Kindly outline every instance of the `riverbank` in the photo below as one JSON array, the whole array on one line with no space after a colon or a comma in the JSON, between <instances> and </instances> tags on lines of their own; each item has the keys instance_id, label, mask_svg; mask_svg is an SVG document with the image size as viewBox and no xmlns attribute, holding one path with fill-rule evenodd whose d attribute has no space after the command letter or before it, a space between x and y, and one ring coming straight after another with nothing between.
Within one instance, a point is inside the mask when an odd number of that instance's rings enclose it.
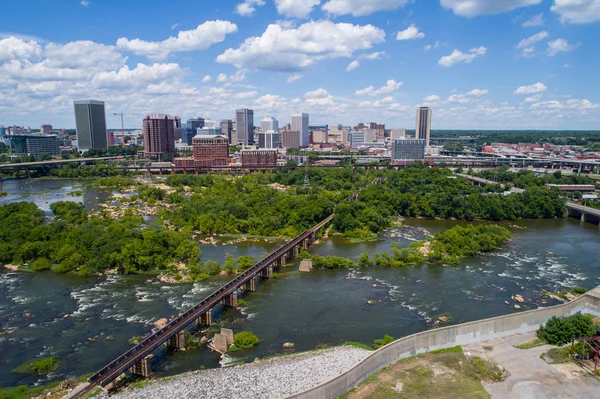
<instances>
[{"instance_id":1,"label":"riverbank","mask_svg":"<svg viewBox=\"0 0 600 399\"><path fill-rule=\"evenodd\" d=\"M348 346L334 348L256 361L240 366L190 372L149 382L141 388L130 388L110 397L115 399L186 398L239 399L254 398L282 398L309 389L333 378L353 367L370 354L371 351ZM105 393L97 398L109 398Z\"/></svg>"}]
</instances>

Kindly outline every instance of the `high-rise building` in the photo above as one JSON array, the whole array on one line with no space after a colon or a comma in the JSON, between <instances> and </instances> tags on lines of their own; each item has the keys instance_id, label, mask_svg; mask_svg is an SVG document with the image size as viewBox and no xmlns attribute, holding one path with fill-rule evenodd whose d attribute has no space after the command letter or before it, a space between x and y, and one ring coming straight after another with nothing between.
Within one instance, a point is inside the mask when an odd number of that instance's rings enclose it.
<instances>
[{"instance_id":1,"label":"high-rise building","mask_svg":"<svg viewBox=\"0 0 600 399\"><path fill-rule=\"evenodd\" d=\"M105 110L104 102L92 100L84 100L82 101L74 101L74 106L76 125L77 142L79 151L86 151L93 148L108 148L107 137Z\"/></svg>"},{"instance_id":2,"label":"high-rise building","mask_svg":"<svg viewBox=\"0 0 600 399\"><path fill-rule=\"evenodd\" d=\"M400 139L392 141L392 160L424 160L426 141L421 139Z\"/></svg>"},{"instance_id":3,"label":"high-rise building","mask_svg":"<svg viewBox=\"0 0 600 399\"><path fill-rule=\"evenodd\" d=\"M57 140L57 136L52 135L24 134L22 135L17 135L11 136L11 149L14 155L32 155L37 158L40 154L60 155L59 141Z\"/></svg>"},{"instance_id":4,"label":"high-rise building","mask_svg":"<svg viewBox=\"0 0 600 399\"><path fill-rule=\"evenodd\" d=\"M232 143L233 123L233 121L231 120L226 119L221 121L221 134L227 137L229 141L229 143Z\"/></svg>"},{"instance_id":5,"label":"high-rise building","mask_svg":"<svg viewBox=\"0 0 600 399\"><path fill-rule=\"evenodd\" d=\"M263 149L278 149L281 144L281 134L274 130L269 129L264 132L259 133L259 148Z\"/></svg>"},{"instance_id":6,"label":"high-rise building","mask_svg":"<svg viewBox=\"0 0 600 399\"><path fill-rule=\"evenodd\" d=\"M247 109L245 108L236 110L236 120L237 140L238 144L249 145L254 143L254 115L253 110Z\"/></svg>"},{"instance_id":7,"label":"high-rise building","mask_svg":"<svg viewBox=\"0 0 600 399\"><path fill-rule=\"evenodd\" d=\"M4 139L6 135L6 131L4 126L2 125L0 125L0 139Z\"/></svg>"},{"instance_id":8,"label":"high-rise building","mask_svg":"<svg viewBox=\"0 0 600 399\"><path fill-rule=\"evenodd\" d=\"M177 116L175 116L174 119L174 139L177 140L182 139L182 127L181 118Z\"/></svg>"},{"instance_id":9,"label":"high-rise building","mask_svg":"<svg viewBox=\"0 0 600 399\"><path fill-rule=\"evenodd\" d=\"M198 135L193 138L193 151L194 167L208 167L225 166L228 164L229 148L228 138L223 135Z\"/></svg>"},{"instance_id":10,"label":"high-rise building","mask_svg":"<svg viewBox=\"0 0 600 399\"><path fill-rule=\"evenodd\" d=\"M174 135L175 123L175 119L173 116L161 114L149 114L143 121L144 153L146 157L155 160L160 160L164 156L170 157L174 155L175 149Z\"/></svg>"},{"instance_id":11,"label":"high-rise building","mask_svg":"<svg viewBox=\"0 0 600 399\"><path fill-rule=\"evenodd\" d=\"M426 147L429 147L430 143L431 124L432 112L429 107L421 107L417 110L416 119L416 128L415 139L425 140Z\"/></svg>"},{"instance_id":12,"label":"high-rise building","mask_svg":"<svg viewBox=\"0 0 600 399\"><path fill-rule=\"evenodd\" d=\"M53 128L51 124L42 124L40 129L40 133L43 134L47 134L53 131Z\"/></svg>"},{"instance_id":13,"label":"high-rise building","mask_svg":"<svg viewBox=\"0 0 600 399\"><path fill-rule=\"evenodd\" d=\"M197 118L192 118L187 121L185 136L186 137L182 137L183 141L189 145L192 145L192 139L196 134L198 128L203 128L205 125L205 119L200 117Z\"/></svg>"},{"instance_id":14,"label":"high-rise building","mask_svg":"<svg viewBox=\"0 0 600 399\"><path fill-rule=\"evenodd\" d=\"M307 147L309 144L309 114L305 113L300 114L296 114L292 115L291 128L292 131L298 131L300 134L300 147Z\"/></svg>"},{"instance_id":15,"label":"high-rise building","mask_svg":"<svg viewBox=\"0 0 600 399\"><path fill-rule=\"evenodd\" d=\"M276 132L279 130L279 126L278 121L276 118L272 117L265 117L261 122L260 128L260 132L263 133L267 132L268 130L272 130Z\"/></svg>"},{"instance_id":16,"label":"high-rise building","mask_svg":"<svg viewBox=\"0 0 600 399\"><path fill-rule=\"evenodd\" d=\"M300 148L301 139L300 136L300 132L296 131L292 131L286 130L282 132L282 146L285 148Z\"/></svg>"}]
</instances>

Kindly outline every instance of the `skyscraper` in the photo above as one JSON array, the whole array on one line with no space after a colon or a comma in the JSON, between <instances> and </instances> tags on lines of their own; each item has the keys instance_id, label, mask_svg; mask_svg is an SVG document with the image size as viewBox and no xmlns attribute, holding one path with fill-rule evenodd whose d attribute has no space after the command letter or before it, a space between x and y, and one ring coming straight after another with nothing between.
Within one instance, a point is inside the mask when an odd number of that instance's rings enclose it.
<instances>
[{"instance_id":1,"label":"skyscraper","mask_svg":"<svg viewBox=\"0 0 600 399\"><path fill-rule=\"evenodd\" d=\"M175 124L175 119L173 116L161 114L149 114L143 121L144 151L146 157L155 160L161 160L162 156L173 157L175 150L174 136Z\"/></svg>"},{"instance_id":2,"label":"skyscraper","mask_svg":"<svg viewBox=\"0 0 600 399\"><path fill-rule=\"evenodd\" d=\"M226 119L228 120L222 120L221 123L221 134L227 137L229 141L229 143L232 143L233 122L232 120L231 120Z\"/></svg>"},{"instance_id":3,"label":"skyscraper","mask_svg":"<svg viewBox=\"0 0 600 399\"><path fill-rule=\"evenodd\" d=\"M261 133L265 133L269 130L274 130L272 131L278 132L279 129L278 120L272 117L266 117L261 121L260 130Z\"/></svg>"},{"instance_id":4,"label":"skyscraper","mask_svg":"<svg viewBox=\"0 0 600 399\"><path fill-rule=\"evenodd\" d=\"M82 101L74 101L74 106L76 125L76 132L79 151L86 151L93 148L108 148L104 101L84 100Z\"/></svg>"},{"instance_id":5,"label":"skyscraper","mask_svg":"<svg viewBox=\"0 0 600 399\"><path fill-rule=\"evenodd\" d=\"M185 135L186 136L182 137L183 141L187 143L188 145L192 145L192 139L196 134L198 128L200 128L204 127L205 119L203 118L197 117L199 118L192 118L187 121L187 125Z\"/></svg>"},{"instance_id":6,"label":"skyscraper","mask_svg":"<svg viewBox=\"0 0 600 399\"><path fill-rule=\"evenodd\" d=\"M309 144L309 114L305 113L298 114L292 115L291 128L292 131L298 131L300 134L300 147L307 147Z\"/></svg>"},{"instance_id":7,"label":"skyscraper","mask_svg":"<svg viewBox=\"0 0 600 399\"><path fill-rule=\"evenodd\" d=\"M247 109L236 109L236 119L237 139L238 143L245 145L249 145L254 143L254 119L253 110Z\"/></svg>"},{"instance_id":8,"label":"skyscraper","mask_svg":"<svg viewBox=\"0 0 600 399\"><path fill-rule=\"evenodd\" d=\"M429 148L430 142L431 124L432 112L429 107L421 107L417 110L416 119L416 128L415 139L425 140L425 146Z\"/></svg>"}]
</instances>

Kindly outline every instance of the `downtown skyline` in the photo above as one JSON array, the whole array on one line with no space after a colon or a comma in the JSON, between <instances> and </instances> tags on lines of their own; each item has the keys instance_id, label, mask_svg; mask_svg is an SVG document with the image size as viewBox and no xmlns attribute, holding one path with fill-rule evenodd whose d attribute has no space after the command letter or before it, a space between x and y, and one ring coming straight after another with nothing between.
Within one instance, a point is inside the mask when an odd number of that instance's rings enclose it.
<instances>
[{"instance_id":1,"label":"downtown skyline","mask_svg":"<svg viewBox=\"0 0 600 399\"><path fill-rule=\"evenodd\" d=\"M600 124L600 82L596 79L600 55L592 38L599 35L600 0L508 0L501 3L478 0L437 0L432 2L399 0L244 0L219 2L179 1L170 3L171 14L165 18L162 3L132 1L122 5L90 0L47 4L41 1L25 6L14 2L5 7L7 18L0 32L0 125L40 126L43 122L64 128L74 127L73 100L96 99L106 103L107 127L116 129L121 120L112 113L124 111L126 128L140 128L145 114L156 113L233 120L237 108L253 108L255 122L272 115L287 124L294 113L307 112L313 125L341 123L350 125L369 120L385 123L388 128L414 128L414 111L420 106L430 106L436 117L431 129L597 129Z\"/></svg>"}]
</instances>

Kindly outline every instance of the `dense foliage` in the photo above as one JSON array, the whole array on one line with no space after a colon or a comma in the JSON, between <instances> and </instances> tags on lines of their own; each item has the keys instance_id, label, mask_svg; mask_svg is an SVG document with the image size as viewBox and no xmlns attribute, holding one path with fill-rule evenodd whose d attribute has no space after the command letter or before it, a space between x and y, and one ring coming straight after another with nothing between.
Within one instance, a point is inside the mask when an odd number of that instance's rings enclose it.
<instances>
[{"instance_id":1,"label":"dense foliage","mask_svg":"<svg viewBox=\"0 0 600 399\"><path fill-rule=\"evenodd\" d=\"M77 178L100 177L118 176L132 174L125 169L119 169L114 163L110 164L99 162L92 165L80 165L76 163L71 163L64 165L60 168L55 168L50 171L50 176L65 178Z\"/></svg>"},{"instance_id":2,"label":"dense foliage","mask_svg":"<svg viewBox=\"0 0 600 399\"><path fill-rule=\"evenodd\" d=\"M561 346L572 342L572 340L583 337L594 335L595 329L593 318L591 315L578 314L567 318L559 318L555 316L551 317L546 323L547 324L541 326L537 332L537 337L552 345Z\"/></svg>"},{"instance_id":3,"label":"dense foliage","mask_svg":"<svg viewBox=\"0 0 600 399\"><path fill-rule=\"evenodd\" d=\"M255 334L250 331L243 331L234 335L234 345L238 348L242 349L246 349L251 348L259 344L260 340Z\"/></svg>"},{"instance_id":4,"label":"dense foliage","mask_svg":"<svg viewBox=\"0 0 600 399\"><path fill-rule=\"evenodd\" d=\"M60 360L55 357L45 357L47 358L32 359L24 363L12 370L13 373L20 374L45 374L52 371L56 371L60 365Z\"/></svg>"},{"instance_id":5,"label":"dense foliage","mask_svg":"<svg viewBox=\"0 0 600 399\"><path fill-rule=\"evenodd\" d=\"M533 171L527 170L522 170L518 172L510 172L508 166L498 167L498 168L482 170L474 175L490 180L499 182L510 183L515 186L524 189L535 187L540 187L546 184L595 184L588 176L574 175L563 175L560 170L548 175L537 176Z\"/></svg>"}]
</instances>

